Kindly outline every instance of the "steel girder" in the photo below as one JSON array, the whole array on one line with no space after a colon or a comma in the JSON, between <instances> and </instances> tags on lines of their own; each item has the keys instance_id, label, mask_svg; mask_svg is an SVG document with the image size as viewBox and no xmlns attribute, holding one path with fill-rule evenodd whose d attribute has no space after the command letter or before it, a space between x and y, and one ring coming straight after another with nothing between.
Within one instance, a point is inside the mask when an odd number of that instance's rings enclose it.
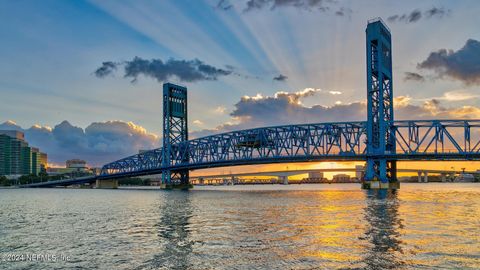
<instances>
[{"instance_id":1,"label":"steel girder","mask_svg":"<svg viewBox=\"0 0 480 270\"><path fill-rule=\"evenodd\" d=\"M223 133L195 139L172 145L171 150L170 165L162 165L163 149L160 148L125 158L105 165L101 171L100 178L109 178L162 173L164 171L186 170L239 165L329 160L330 161L350 160L365 161L369 156L366 152L366 122L344 122L337 123L303 124L260 128ZM480 120L412 120L410 121L395 121L390 128L394 131L396 140L396 151L387 152L377 157L392 160L480 160Z\"/></svg>"}]
</instances>

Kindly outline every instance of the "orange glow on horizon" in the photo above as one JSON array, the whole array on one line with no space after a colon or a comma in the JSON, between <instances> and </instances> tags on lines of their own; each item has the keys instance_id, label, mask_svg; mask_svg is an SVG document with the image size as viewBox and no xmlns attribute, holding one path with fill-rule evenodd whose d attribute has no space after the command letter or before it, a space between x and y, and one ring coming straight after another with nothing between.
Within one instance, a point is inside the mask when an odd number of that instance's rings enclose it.
<instances>
[{"instance_id":1,"label":"orange glow on horizon","mask_svg":"<svg viewBox=\"0 0 480 270\"><path fill-rule=\"evenodd\" d=\"M344 168L351 169L358 165L364 165L364 162L300 162L298 163L268 164L260 165L248 165L205 169L192 171L191 176L208 175L234 174L236 173L255 172L282 171L328 169ZM480 170L480 161L405 161L397 163L397 169L440 170L452 171L450 170L461 171L464 167L466 171L473 171ZM323 174L327 178L331 179L333 175L337 174L342 172L327 172ZM414 176L417 174L413 173L399 172L398 176ZM301 179L307 176L305 174L292 177L291 179ZM343 172L347 175L354 176L355 172Z\"/></svg>"}]
</instances>

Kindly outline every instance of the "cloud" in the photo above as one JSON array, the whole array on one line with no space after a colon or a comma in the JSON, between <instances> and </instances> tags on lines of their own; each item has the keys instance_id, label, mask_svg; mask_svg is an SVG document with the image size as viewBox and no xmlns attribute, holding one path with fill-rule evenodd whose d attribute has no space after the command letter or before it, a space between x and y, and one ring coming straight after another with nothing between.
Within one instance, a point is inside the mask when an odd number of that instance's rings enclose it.
<instances>
[{"instance_id":1,"label":"cloud","mask_svg":"<svg viewBox=\"0 0 480 270\"><path fill-rule=\"evenodd\" d=\"M292 93L278 92L272 96L265 96L261 94L251 97L246 96L241 98L235 105L234 109L231 113L231 120L213 129L206 129L199 131L192 132L190 137L195 138L217 133L258 127L280 125L308 123L333 122L354 121L362 121L366 120L367 110L367 105L365 101L360 101L344 104L340 102L330 106L326 106L318 104L310 107L303 105L300 100L322 92L318 90L314 91L310 89ZM435 118L442 119L457 119L466 118L471 119L480 118L480 108L473 106L451 107L443 106L440 100L435 99L427 100L421 103L413 103L413 99L408 96L400 96L394 98L395 112L395 119L400 120L422 120Z\"/></svg>"},{"instance_id":2,"label":"cloud","mask_svg":"<svg viewBox=\"0 0 480 270\"><path fill-rule=\"evenodd\" d=\"M394 108L403 108L409 105L411 100L412 100L411 97L407 96L397 96L399 97L394 97Z\"/></svg>"},{"instance_id":3,"label":"cloud","mask_svg":"<svg viewBox=\"0 0 480 270\"><path fill-rule=\"evenodd\" d=\"M233 8L233 5L227 0L222 0L218 1L218 2L216 6L216 8L224 10L229 10Z\"/></svg>"},{"instance_id":4,"label":"cloud","mask_svg":"<svg viewBox=\"0 0 480 270\"><path fill-rule=\"evenodd\" d=\"M339 91L329 91L328 93L332 95L340 95L343 93Z\"/></svg>"},{"instance_id":5,"label":"cloud","mask_svg":"<svg viewBox=\"0 0 480 270\"><path fill-rule=\"evenodd\" d=\"M421 82L425 81L425 77L417 73L413 72L405 72L404 75L404 81L417 81Z\"/></svg>"},{"instance_id":6,"label":"cloud","mask_svg":"<svg viewBox=\"0 0 480 270\"><path fill-rule=\"evenodd\" d=\"M198 126L201 126L205 124L200 120L196 119L198 120L194 120L193 123L194 124Z\"/></svg>"},{"instance_id":7,"label":"cloud","mask_svg":"<svg viewBox=\"0 0 480 270\"><path fill-rule=\"evenodd\" d=\"M440 18L441 18L445 15L447 15L452 11L448 10L443 9L445 8L440 8L434 7L430 9L425 11L424 14L427 18L435 17Z\"/></svg>"},{"instance_id":8,"label":"cloud","mask_svg":"<svg viewBox=\"0 0 480 270\"><path fill-rule=\"evenodd\" d=\"M317 0L249 0L246 4L245 13L254 10L259 10L267 8L267 9L272 10L283 7L290 7L302 9L307 10L313 10L326 11L330 8L326 4L333 1Z\"/></svg>"},{"instance_id":9,"label":"cloud","mask_svg":"<svg viewBox=\"0 0 480 270\"><path fill-rule=\"evenodd\" d=\"M467 91L463 90L453 90L455 91L450 91L446 92L442 95L443 96L431 98L433 99L438 100L443 100L451 102L460 101L470 100L479 98L480 96L480 95L476 94L473 94Z\"/></svg>"},{"instance_id":10,"label":"cloud","mask_svg":"<svg viewBox=\"0 0 480 270\"><path fill-rule=\"evenodd\" d=\"M220 132L266 126L289 124L309 123L353 120L364 120L366 113L366 105L362 102L356 102L348 104L338 104L331 106L315 105L311 107L304 106L301 100L321 93L328 94L328 91L323 91L319 89L307 88L297 92L278 92L271 96L265 96L261 94L254 96L244 96L235 104L234 109L231 113L232 120L225 123L214 129L197 131L191 133L192 138Z\"/></svg>"},{"instance_id":11,"label":"cloud","mask_svg":"<svg viewBox=\"0 0 480 270\"><path fill-rule=\"evenodd\" d=\"M112 73L120 66L124 66L124 78L132 78L132 82L136 81L139 75L154 78L159 82L163 82L173 77L177 78L181 81L188 82L192 82L208 80L217 80L218 77L230 75L233 71L230 66L224 69L215 67L207 64L198 59L190 60L177 60L172 58L166 61L162 61L161 59L153 59L149 60L136 57L132 60L119 63L111 62L103 62L101 67L100 67L94 72L95 76L102 78Z\"/></svg>"},{"instance_id":12,"label":"cloud","mask_svg":"<svg viewBox=\"0 0 480 270\"><path fill-rule=\"evenodd\" d=\"M288 77L282 74L279 74L279 75L273 78L273 80L279 81L283 81L282 82L287 80Z\"/></svg>"},{"instance_id":13,"label":"cloud","mask_svg":"<svg viewBox=\"0 0 480 270\"><path fill-rule=\"evenodd\" d=\"M417 9L414 10L409 13L399 14L393 15L387 18L388 21L392 23L399 22L411 23L415 23L419 21L423 18L428 18L426 19L433 18L442 18L446 15L450 15L451 11L446 9L442 7L442 8L433 7L430 9L426 10L422 12L421 10Z\"/></svg>"},{"instance_id":14,"label":"cloud","mask_svg":"<svg viewBox=\"0 0 480 270\"><path fill-rule=\"evenodd\" d=\"M349 8L342 7L336 11L335 14L335 15L340 16L349 16L354 12Z\"/></svg>"},{"instance_id":15,"label":"cloud","mask_svg":"<svg viewBox=\"0 0 480 270\"><path fill-rule=\"evenodd\" d=\"M0 124L0 129L16 130L23 131L26 139L30 146L38 147L42 151L48 154L49 163L63 164L67 159L78 158L85 159L92 166L99 166L126 156L137 153L141 149L151 149L159 147L159 138L154 134L148 132L142 127L130 122L117 121L97 122L91 124L85 129L71 125L68 121L64 121L57 125L53 128L35 125L27 129L23 128L11 121Z\"/></svg>"},{"instance_id":16,"label":"cloud","mask_svg":"<svg viewBox=\"0 0 480 270\"><path fill-rule=\"evenodd\" d=\"M109 61L105 62L103 62L101 67L98 68L94 73L96 77L102 78L113 73L117 68L117 64L113 62Z\"/></svg>"},{"instance_id":17,"label":"cloud","mask_svg":"<svg viewBox=\"0 0 480 270\"><path fill-rule=\"evenodd\" d=\"M439 77L449 77L461 81L467 85L480 84L480 42L470 38L463 47L457 51L441 49L435 52L431 52L427 59L417 65L417 68L433 70Z\"/></svg>"},{"instance_id":18,"label":"cloud","mask_svg":"<svg viewBox=\"0 0 480 270\"><path fill-rule=\"evenodd\" d=\"M214 113L219 114L224 114L226 110L226 107L224 106L219 106L214 109Z\"/></svg>"}]
</instances>

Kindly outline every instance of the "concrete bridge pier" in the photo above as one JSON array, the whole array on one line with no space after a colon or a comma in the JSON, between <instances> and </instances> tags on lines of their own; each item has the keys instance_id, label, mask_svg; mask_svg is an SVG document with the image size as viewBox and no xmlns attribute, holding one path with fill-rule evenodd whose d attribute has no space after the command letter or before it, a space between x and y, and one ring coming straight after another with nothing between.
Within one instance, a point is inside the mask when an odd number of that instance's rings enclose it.
<instances>
[{"instance_id":1,"label":"concrete bridge pier","mask_svg":"<svg viewBox=\"0 0 480 270\"><path fill-rule=\"evenodd\" d=\"M279 182L285 185L288 185L289 184L288 180L288 176L278 176L278 178Z\"/></svg>"},{"instance_id":2,"label":"concrete bridge pier","mask_svg":"<svg viewBox=\"0 0 480 270\"><path fill-rule=\"evenodd\" d=\"M446 182L446 173L441 173L441 182Z\"/></svg>"},{"instance_id":3,"label":"concrete bridge pier","mask_svg":"<svg viewBox=\"0 0 480 270\"><path fill-rule=\"evenodd\" d=\"M97 178L96 183L96 188L101 189L117 189L118 187L118 180L113 179L103 180L98 180Z\"/></svg>"},{"instance_id":4,"label":"concrete bridge pier","mask_svg":"<svg viewBox=\"0 0 480 270\"><path fill-rule=\"evenodd\" d=\"M418 171L418 182L421 183L423 182L428 183L428 172L424 171ZM422 176L423 173L423 178ZM443 182L443 177L442 180Z\"/></svg>"}]
</instances>

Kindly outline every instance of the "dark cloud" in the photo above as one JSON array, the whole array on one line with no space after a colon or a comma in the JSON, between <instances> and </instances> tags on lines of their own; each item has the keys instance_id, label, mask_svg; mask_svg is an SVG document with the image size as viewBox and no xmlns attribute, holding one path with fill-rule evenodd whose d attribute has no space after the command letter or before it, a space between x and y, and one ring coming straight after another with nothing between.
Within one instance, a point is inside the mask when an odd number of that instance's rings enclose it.
<instances>
[{"instance_id":1,"label":"dark cloud","mask_svg":"<svg viewBox=\"0 0 480 270\"><path fill-rule=\"evenodd\" d=\"M427 18L435 17L440 18L450 13L450 10L445 10L444 8L440 8L434 7L430 9L425 11L424 14Z\"/></svg>"},{"instance_id":2,"label":"dark cloud","mask_svg":"<svg viewBox=\"0 0 480 270\"><path fill-rule=\"evenodd\" d=\"M287 80L288 78L288 77L282 74L279 74L279 75L273 78L273 80L279 81L283 81L282 82Z\"/></svg>"},{"instance_id":3,"label":"dark cloud","mask_svg":"<svg viewBox=\"0 0 480 270\"><path fill-rule=\"evenodd\" d=\"M414 23L419 21L423 18L441 18L450 13L450 10L445 10L447 9L434 7L433 8L423 11L423 12L418 9L416 9L410 12L411 13L399 14L393 15L387 18L388 21L393 23L396 22Z\"/></svg>"},{"instance_id":4,"label":"dark cloud","mask_svg":"<svg viewBox=\"0 0 480 270\"><path fill-rule=\"evenodd\" d=\"M78 158L85 159L90 165L99 166L126 156L137 153L141 149L151 149L159 146L159 141L157 136L148 132L142 127L129 122L117 121L112 121L92 123L85 129L71 125L68 121L64 121L53 128L44 127L37 125L31 127L27 129L22 128L10 120L0 125L0 129L15 130L23 131L30 146L38 147L44 152L48 154L49 163L64 164L65 160L73 158Z\"/></svg>"},{"instance_id":5,"label":"dark cloud","mask_svg":"<svg viewBox=\"0 0 480 270\"><path fill-rule=\"evenodd\" d=\"M299 102L304 98L320 93L327 93L329 92L306 90L295 93L280 92L272 96L264 97L260 95L253 97L244 97L236 104L234 109L231 114L233 120L214 129L208 129L192 132L190 137L195 138L222 132L266 126L293 124L348 121L363 121L366 119L367 109L366 102L361 101L345 104L337 104L330 106L316 105L308 107ZM413 114L415 119L430 119L434 118L443 119L462 119L469 118L471 119L480 118L480 108L475 106L449 107L442 106L439 100L432 100L426 101L420 104L412 104L410 97L401 96L395 98L395 118L398 120L411 120Z\"/></svg>"},{"instance_id":6,"label":"dark cloud","mask_svg":"<svg viewBox=\"0 0 480 270\"><path fill-rule=\"evenodd\" d=\"M404 81L418 81L422 82L425 81L425 77L417 73L413 72L406 72L405 71L404 76L405 74Z\"/></svg>"},{"instance_id":7,"label":"dark cloud","mask_svg":"<svg viewBox=\"0 0 480 270\"><path fill-rule=\"evenodd\" d=\"M215 67L207 64L197 59L191 60L182 60L170 59L164 62L160 59L153 59L149 60L136 57L131 61L127 61L120 63L108 62L104 62L101 67L95 71L95 75L101 78L113 72L118 66L123 65L124 67L124 77L128 78L132 78L132 81L136 81L139 75L142 75L153 78L160 82L163 82L173 77L177 77L180 81L191 82L207 80L217 80L218 77L232 74L232 69L228 67L224 69Z\"/></svg>"},{"instance_id":8,"label":"dark cloud","mask_svg":"<svg viewBox=\"0 0 480 270\"><path fill-rule=\"evenodd\" d=\"M113 73L117 68L117 64L113 62L109 61L105 62L103 62L101 67L98 68L94 73L96 77L102 78Z\"/></svg>"},{"instance_id":9,"label":"dark cloud","mask_svg":"<svg viewBox=\"0 0 480 270\"><path fill-rule=\"evenodd\" d=\"M227 0L222 0L218 1L218 2L216 6L216 8L224 10L229 10L233 8L233 5Z\"/></svg>"},{"instance_id":10,"label":"dark cloud","mask_svg":"<svg viewBox=\"0 0 480 270\"><path fill-rule=\"evenodd\" d=\"M342 7L334 13L336 14L334 15L341 16L349 16L351 15L353 11L349 8Z\"/></svg>"},{"instance_id":11,"label":"dark cloud","mask_svg":"<svg viewBox=\"0 0 480 270\"><path fill-rule=\"evenodd\" d=\"M427 59L420 63L416 66L421 69L428 69L433 71L440 77L446 76L461 81L467 85L480 84L480 42L470 38L463 47L457 51L443 49L430 53Z\"/></svg>"},{"instance_id":12,"label":"dark cloud","mask_svg":"<svg viewBox=\"0 0 480 270\"><path fill-rule=\"evenodd\" d=\"M388 21L391 22L401 21L405 22L410 23L416 22L421 19L422 15L422 14L419 10L415 10L408 14L398 15L394 15L387 18Z\"/></svg>"},{"instance_id":13,"label":"dark cloud","mask_svg":"<svg viewBox=\"0 0 480 270\"><path fill-rule=\"evenodd\" d=\"M317 0L249 0L246 4L246 8L243 10L246 12L254 10L258 10L267 8L271 10L281 7L291 7L303 9L308 10L313 10L326 11L330 8L326 4L333 1Z\"/></svg>"}]
</instances>

